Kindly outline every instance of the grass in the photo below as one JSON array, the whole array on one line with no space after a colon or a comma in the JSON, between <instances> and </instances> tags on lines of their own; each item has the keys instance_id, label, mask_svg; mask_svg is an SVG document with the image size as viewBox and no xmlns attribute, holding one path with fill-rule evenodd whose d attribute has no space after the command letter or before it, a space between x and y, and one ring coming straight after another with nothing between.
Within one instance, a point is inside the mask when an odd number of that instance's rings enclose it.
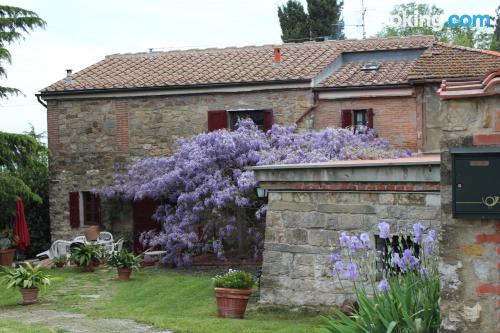
<instances>
[{"instance_id":1,"label":"grass","mask_svg":"<svg viewBox=\"0 0 500 333\"><path fill-rule=\"evenodd\" d=\"M0 333L64 333L68 331L63 330L53 329L43 325L32 324L28 325L18 323L13 321L5 320L0 320Z\"/></svg>"},{"instance_id":2,"label":"grass","mask_svg":"<svg viewBox=\"0 0 500 333\"><path fill-rule=\"evenodd\" d=\"M52 274L55 279L53 286L44 293L43 300L39 306L50 307L65 311L84 313L92 317L133 319L159 328L170 329L177 333L263 333L267 332L280 333L319 333L323 323L321 317L316 314L289 312L282 309L266 310L260 309L254 304L250 305L244 320L234 319L221 319L216 316L216 307L211 278L213 274L157 269L147 269L133 273L131 282L115 282L115 271L102 269L94 273L82 273L74 269L64 269L54 270ZM16 306L19 301L16 292L1 289L0 294L0 311L3 306Z\"/></svg>"}]
</instances>

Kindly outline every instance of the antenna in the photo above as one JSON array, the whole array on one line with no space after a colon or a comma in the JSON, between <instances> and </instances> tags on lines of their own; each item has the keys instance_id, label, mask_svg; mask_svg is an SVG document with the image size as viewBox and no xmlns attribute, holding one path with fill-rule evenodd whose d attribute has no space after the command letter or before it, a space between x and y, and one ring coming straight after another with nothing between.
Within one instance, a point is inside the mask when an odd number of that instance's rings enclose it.
<instances>
[{"instance_id":1,"label":"antenna","mask_svg":"<svg viewBox=\"0 0 500 333\"><path fill-rule=\"evenodd\" d=\"M361 0L362 4L361 17L362 15L362 25L361 23L362 29L362 35L363 39L366 39L365 19L366 7L364 5L364 0Z\"/></svg>"}]
</instances>

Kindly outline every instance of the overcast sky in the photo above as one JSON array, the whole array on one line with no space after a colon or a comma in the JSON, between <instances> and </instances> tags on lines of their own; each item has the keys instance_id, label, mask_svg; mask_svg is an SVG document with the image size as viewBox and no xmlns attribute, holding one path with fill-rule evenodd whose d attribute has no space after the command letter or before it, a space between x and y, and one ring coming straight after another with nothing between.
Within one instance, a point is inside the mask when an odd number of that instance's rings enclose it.
<instances>
[{"instance_id":1,"label":"overcast sky","mask_svg":"<svg viewBox=\"0 0 500 333\"><path fill-rule=\"evenodd\" d=\"M8 47L12 54L12 64L6 66L8 78L1 81L0 85L20 88L26 96L12 97L8 100L0 101L0 131L23 132L29 129L29 123L33 124L37 132L46 131L46 110L38 103L34 94L39 90L64 77L66 69L80 70L102 59L107 53L142 52L152 48L168 50L173 49L255 45L280 43L280 30L276 7L287 0L75 0L17 0L4 0L3 4L17 6L36 11L47 23L46 29L33 32L24 40ZM416 1L436 4L445 10L445 15L458 14L487 14L494 15L498 0L442 0L438 1ZM388 20L390 10L403 0L373 1L365 0L367 37L376 34ZM362 38L361 28L355 26L361 24L361 0L345 0L344 15L347 38Z\"/></svg>"}]
</instances>

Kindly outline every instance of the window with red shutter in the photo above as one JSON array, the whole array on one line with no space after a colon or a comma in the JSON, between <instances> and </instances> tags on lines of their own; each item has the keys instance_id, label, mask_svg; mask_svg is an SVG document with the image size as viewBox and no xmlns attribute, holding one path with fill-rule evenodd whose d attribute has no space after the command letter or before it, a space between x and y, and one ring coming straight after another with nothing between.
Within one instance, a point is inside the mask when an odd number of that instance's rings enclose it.
<instances>
[{"instance_id":1,"label":"window with red shutter","mask_svg":"<svg viewBox=\"0 0 500 333\"><path fill-rule=\"evenodd\" d=\"M80 193L78 192L70 192L69 195L69 209L70 225L72 228L76 228L80 227Z\"/></svg>"},{"instance_id":2,"label":"window with red shutter","mask_svg":"<svg viewBox=\"0 0 500 333\"><path fill-rule=\"evenodd\" d=\"M352 111L352 110L348 109L350 110L342 110L341 113L341 126L342 128L346 128L351 126L353 125L353 121L352 116L353 118Z\"/></svg>"},{"instance_id":3,"label":"window with red shutter","mask_svg":"<svg viewBox=\"0 0 500 333\"><path fill-rule=\"evenodd\" d=\"M366 116L367 122L367 124L366 124L368 128L374 128L373 121L373 108L372 110L371 108L366 110L367 114Z\"/></svg>"},{"instance_id":4,"label":"window with red shutter","mask_svg":"<svg viewBox=\"0 0 500 333\"><path fill-rule=\"evenodd\" d=\"M208 130L209 132L221 129L227 128L228 126L228 121L227 112L224 110L218 110L214 111L208 111Z\"/></svg>"},{"instance_id":5,"label":"window with red shutter","mask_svg":"<svg viewBox=\"0 0 500 333\"><path fill-rule=\"evenodd\" d=\"M264 110L264 116L263 127L264 131L270 130L271 129L274 122L273 113L273 111L271 110Z\"/></svg>"}]
</instances>

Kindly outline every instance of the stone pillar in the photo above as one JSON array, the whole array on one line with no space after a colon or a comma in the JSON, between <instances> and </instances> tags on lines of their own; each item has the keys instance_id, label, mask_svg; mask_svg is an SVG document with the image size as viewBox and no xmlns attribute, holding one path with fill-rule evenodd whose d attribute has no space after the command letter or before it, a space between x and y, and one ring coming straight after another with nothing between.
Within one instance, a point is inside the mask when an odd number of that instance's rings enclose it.
<instances>
[{"instance_id":1,"label":"stone pillar","mask_svg":"<svg viewBox=\"0 0 500 333\"><path fill-rule=\"evenodd\" d=\"M440 144L441 156L441 197L442 207L441 211L442 229L440 243L440 252L441 296L440 301L442 322L440 332L498 332L500 298L499 270L500 240L500 224L499 220L464 219L452 218L452 157L449 149L456 147L486 146L484 147L500 146L500 106L500 94L482 94L470 98L471 90L464 90L462 98L456 88L450 90L449 94L455 94L454 99L444 100L441 104L442 129L443 133ZM500 178L500 170L497 171Z\"/></svg>"}]
</instances>

